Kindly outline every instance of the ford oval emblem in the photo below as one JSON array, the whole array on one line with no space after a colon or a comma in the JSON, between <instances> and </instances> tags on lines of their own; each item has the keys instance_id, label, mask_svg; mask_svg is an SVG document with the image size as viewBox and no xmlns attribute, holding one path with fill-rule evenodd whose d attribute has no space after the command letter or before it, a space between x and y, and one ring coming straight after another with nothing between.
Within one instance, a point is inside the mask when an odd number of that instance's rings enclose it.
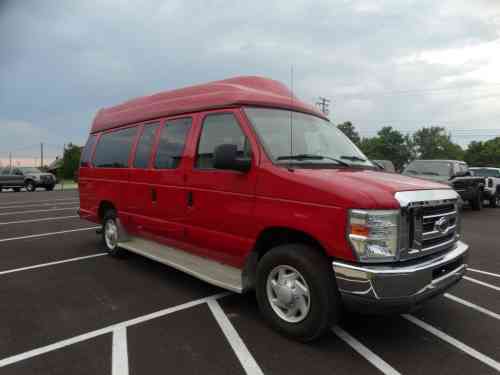
<instances>
[{"instance_id":1,"label":"ford oval emblem","mask_svg":"<svg viewBox=\"0 0 500 375\"><path fill-rule=\"evenodd\" d=\"M449 219L446 217L442 217L434 223L434 230L435 230L445 235L448 230L450 223Z\"/></svg>"}]
</instances>

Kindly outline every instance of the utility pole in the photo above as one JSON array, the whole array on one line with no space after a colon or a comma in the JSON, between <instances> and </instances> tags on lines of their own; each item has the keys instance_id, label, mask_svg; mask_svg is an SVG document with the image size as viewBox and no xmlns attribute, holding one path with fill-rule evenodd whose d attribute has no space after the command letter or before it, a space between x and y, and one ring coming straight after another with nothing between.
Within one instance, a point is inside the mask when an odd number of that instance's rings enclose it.
<instances>
[{"instance_id":1,"label":"utility pole","mask_svg":"<svg viewBox=\"0 0 500 375\"><path fill-rule=\"evenodd\" d=\"M64 144L63 147L62 165L61 170L61 190L64 191L64 160L66 144Z\"/></svg>"},{"instance_id":2,"label":"utility pole","mask_svg":"<svg viewBox=\"0 0 500 375\"><path fill-rule=\"evenodd\" d=\"M316 102L316 106L318 106L322 113L323 113L328 116L329 114L329 109L330 99L325 98L320 96L319 98L318 96L318 101Z\"/></svg>"},{"instance_id":3,"label":"utility pole","mask_svg":"<svg viewBox=\"0 0 500 375\"><path fill-rule=\"evenodd\" d=\"M41 148L40 149L40 161L41 159L40 167L43 168L44 164L44 145L43 143L44 142L40 143Z\"/></svg>"}]
</instances>

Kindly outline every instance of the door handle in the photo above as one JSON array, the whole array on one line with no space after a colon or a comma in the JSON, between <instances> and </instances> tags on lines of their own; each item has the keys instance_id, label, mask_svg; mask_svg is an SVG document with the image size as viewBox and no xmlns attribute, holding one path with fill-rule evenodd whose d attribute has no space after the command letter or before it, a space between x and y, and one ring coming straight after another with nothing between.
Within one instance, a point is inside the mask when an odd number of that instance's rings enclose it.
<instances>
[{"instance_id":1,"label":"door handle","mask_svg":"<svg viewBox=\"0 0 500 375\"><path fill-rule=\"evenodd\" d=\"M155 188L151 188L151 199L153 203L156 203L157 201L157 192Z\"/></svg>"},{"instance_id":2,"label":"door handle","mask_svg":"<svg viewBox=\"0 0 500 375\"><path fill-rule=\"evenodd\" d=\"M187 194L187 203L188 207L192 207L194 202L193 201L193 192L191 191L190 190Z\"/></svg>"}]
</instances>

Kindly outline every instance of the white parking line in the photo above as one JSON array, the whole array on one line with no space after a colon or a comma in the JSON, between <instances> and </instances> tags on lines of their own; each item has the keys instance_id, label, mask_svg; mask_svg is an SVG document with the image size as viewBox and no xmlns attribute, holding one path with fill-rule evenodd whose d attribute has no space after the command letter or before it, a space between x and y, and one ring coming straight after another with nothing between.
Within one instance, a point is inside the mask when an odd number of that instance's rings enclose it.
<instances>
[{"instance_id":1,"label":"white parking line","mask_svg":"<svg viewBox=\"0 0 500 375\"><path fill-rule=\"evenodd\" d=\"M79 207L77 206L71 206L73 207L61 208L54 209L36 210L18 211L14 212L10 212L0 213L0 216L12 215L23 214L32 213L49 212L60 211L77 209Z\"/></svg>"},{"instance_id":2,"label":"white parking line","mask_svg":"<svg viewBox=\"0 0 500 375\"><path fill-rule=\"evenodd\" d=\"M112 353L112 375L128 375L129 373L128 348L127 341L127 336L126 327L121 327L113 330Z\"/></svg>"},{"instance_id":3,"label":"white parking line","mask_svg":"<svg viewBox=\"0 0 500 375\"><path fill-rule=\"evenodd\" d=\"M404 313L403 317L409 321L430 333L436 336L442 340L454 346L465 353L498 371L500 371L500 363L489 357L468 346L462 342L439 330L425 322L411 315L405 314Z\"/></svg>"},{"instance_id":4,"label":"white parking line","mask_svg":"<svg viewBox=\"0 0 500 375\"><path fill-rule=\"evenodd\" d=\"M26 204L45 203L59 202L68 201L78 201L78 197L74 197L76 198L70 198L58 199L39 201L32 200L26 201L22 201L10 202L9 205L21 206ZM4 205L0 205L0 209L7 207Z\"/></svg>"},{"instance_id":5,"label":"white parking line","mask_svg":"<svg viewBox=\"0 0 500 375\"><path fill-rule=\"evenodd\" d=\"M8 222L0 222L0 226L14 224L33 223L35 222L52 221L65 219L74 218L80 217L77 215L70 215L72 216L67 216L53 217L37 219L24 220Z\"/></svg>"},{"instance_id":6,"label":"white parking line","mask_svg":"<svg viewBox=\"0 0 500 375\"><path fill-rule=\"evenodd\" d=\"M217 299L224 297L230 294L226 292L202 298L179 305L164 309L156 312L118 323L96 330L64 340L42 347L11 356L0 360L0 368L15 363L44 354L49 352L100 336L106 334L111 333L116 330L134 325L167 315L199 305Z\"/></svg>"},{"instance_id":7,"label":"white parking line","mask_svg":"<svg viewBox=\"0 0 500 375\"><path fill-rule=\"evenodd\" d=\"M381 358L344 330L338 326L333 326L332 330L335 334L350 346L359 354L373 365L383 373L393 375L399 375L400 373L390 365Z\"/></svg>"},{"instance_id":8,"label":"white parking line","mask_svg":"<svg viewBox=\"0 0 500 375\"><path fill-rule=\"evenodd\" d=\"M215 300L211 300L207 302L213 315L240 362L243 368L247 374L263 375L263 372L255 360L245 344L232 324L229 320L217 301Z\"/></svg>"},{"instance_id":9,"label":"white parking line","mask_svg":"<svg viewBox=\"0 0 500 375\"><path fill-rule=\"evenodd\" d=\"M500 274L498 274L490 272L480 270L471 268L467 268L468 271L470 271L487 275L495 277L499 277L500 279Z\"/></svg>"},{"instance_id":10,"label":"white parking line","mask_svg":"<svg viewBox=\"0 0 500 375\"><path fill-rule=\"evenodd\" d=\"M77 229L69 230L54 232L39 234L23 236L19 237L15 237L0 239L0 243L4 242L27 239L32 238L38 238L56 235L75 232L93 230L100 228L102 227L98 226L92 226L94 227L81 228Z\"/></svg>"},{"instance_id":11,"label":"white parking line","mask_svg":"<svg viewBox=\"0 0 500 375\"><path fill-rule=\"evenodd\" d=\"M78 261L103 256L108 254L106 253L97 253L91 255L73 258L71 258L63 260L44 263L31 266L21 267L23 268L9 269L11 270L0 271L0 276L3 275L19 272L29 270L47 267L60 264Z\"/></svg>"},{"instance_id":12,"label":"white parking line","mask_svg":"<svg viewBox=\"0 0 500 375\"><path fill-rule=\"evenodd\" d=\"M447 298L463 305L471 308L482 313L498 320L500 320L500 314L498 314L482 307L448 293L446 293L443 295Z\"/></svg>"},{"instance_id":13,"label":"white parking line","mask_svg":"<svg viewBox=\"0 0 500 375\"><path fill-rule=\"evenodd\" d=\"M463 280L464 279L471 282L487 287L497 291L500 291L500 287L487 283L481 281L467 276L463 276Z\"/></svg>"},{"instance_id":14,"label":"white parking line","mask_svg":"<svg viewBox=\"0 0 500 375\"><path fill-rule=\"evenodd\" d=\"M74 204L79 202L79 200L69 200L71 201L56 203L58 202L48 203L31 204L27 205L16 205L4 206L0 206L0 210L4 209L15 208L26 208L30 207L49 206L58 206L65 205Z\"/></svg>"}]
</instances>

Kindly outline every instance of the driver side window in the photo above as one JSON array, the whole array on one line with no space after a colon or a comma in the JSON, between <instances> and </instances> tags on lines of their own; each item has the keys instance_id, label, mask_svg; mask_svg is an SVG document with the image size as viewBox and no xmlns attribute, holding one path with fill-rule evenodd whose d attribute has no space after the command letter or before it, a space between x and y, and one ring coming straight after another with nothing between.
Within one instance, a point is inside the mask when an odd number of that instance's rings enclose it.
<instances>
[{"instance_id":1,"label":"driver side window","mask_svg":"<svg viewBox=\"0 0 500 375\"><path fill-rule=\"evenodd\" d=\"M196 156L195 167L199 169L214 169L214 150L219 146L223 144L232 144L237 146L237 151L238 157L251 157L251 152L250 145L247 138L241 129L236 119L232 113L224 113L220 114L215 114L206 116L203 122L201 135L199 141L198 148Z\"/></svg>"}]
</instances>

